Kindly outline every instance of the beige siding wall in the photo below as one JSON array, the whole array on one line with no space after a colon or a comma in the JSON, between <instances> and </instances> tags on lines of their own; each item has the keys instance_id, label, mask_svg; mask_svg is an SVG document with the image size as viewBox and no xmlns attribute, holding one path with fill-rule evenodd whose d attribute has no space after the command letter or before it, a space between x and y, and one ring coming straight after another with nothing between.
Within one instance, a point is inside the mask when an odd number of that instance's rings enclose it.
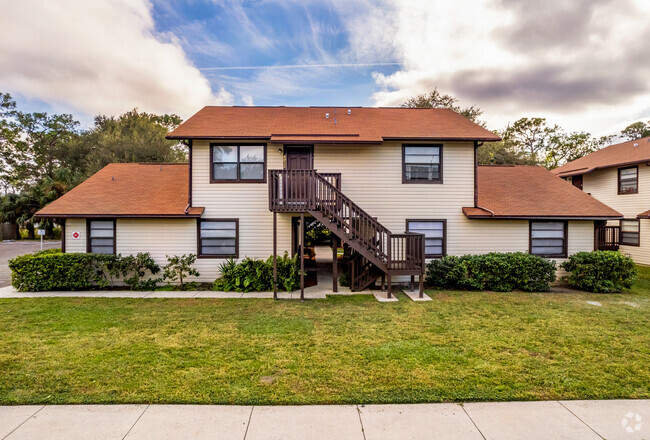
<instances>
[{"instance_id":1,"label":"beige siding wall","mask_svg":"<svg viewBox=\"0 0 650 440\"><path fill-rule=\"evenodd\" d=\"M650 209L650 167L644 164L638 164L638 194L618 194L618 168L612 168L600 170L583 175L583 190L621 213L625 218L634 219L640 213ZM621 246L620 251L634 259L637 264L650 265L650 219L640 219L640 246ZM607 222L611 225L619 225L619 220Z\"/></svg>"},{"instance_id":2,"label":"beige siding wall","mask_svg":"<svg viewBox=\"0 0 650 440\"><path fill-rule=\"evenodd\" d=\"M86 253L86 219L82 218L70 218L66 219L65 230L66 252L73 253ZM79 233L79 238L74 240L73 236L74 231Z\"/></svg>"}]
</instances>

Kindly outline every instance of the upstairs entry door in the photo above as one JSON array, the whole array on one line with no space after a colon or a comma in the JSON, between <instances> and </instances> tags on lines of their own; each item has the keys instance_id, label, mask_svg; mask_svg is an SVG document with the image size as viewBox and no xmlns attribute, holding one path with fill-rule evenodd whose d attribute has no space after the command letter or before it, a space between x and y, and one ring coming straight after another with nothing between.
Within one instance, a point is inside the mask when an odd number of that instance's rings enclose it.
<instances>
[{"instance_id":1,"label":"upstairs entry door","mask_svg":"<svg viewBox=\"0 0 650 440\"><path fill-rule=\"evenodd\" d=\"M290 170L307 169L313 169L313 148L310 146L285 146L286 162L286 168Z\"/></svg>"},{"instance_id":2,"label":"upstairs entry door","mask_svg":"<svg viewBox=\"0 0 650 440\"><path fill-rule=\"evenodd\" d=\"M286 168L289 170L309 170L313 168L313 148L310 146L285 146L286 162ZM309 179L302 173L292 174L285 186L287 192L287 196L293 200L297 201L296 209L300 210L304 209L304 204L306 204L310 194L309 187Z\"/></svg>"}]
</instances>

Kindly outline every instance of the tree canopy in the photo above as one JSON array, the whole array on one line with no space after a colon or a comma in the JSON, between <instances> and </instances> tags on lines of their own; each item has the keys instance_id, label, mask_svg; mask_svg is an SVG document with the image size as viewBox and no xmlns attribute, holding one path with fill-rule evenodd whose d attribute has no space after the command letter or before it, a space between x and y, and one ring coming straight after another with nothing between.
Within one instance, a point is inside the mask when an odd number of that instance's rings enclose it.
<instances>
[{"instance_id":1,"label":"tree canopy","mask_svg":"<svg viewBox=\"0 0 650 440\"><path fill-rule=\"evenodd\" d=\"M141 112L135 109L116 117L100 115L95 117L94 125L83 130L71 114L48 114L44 112L27 113L19 110L15 102L9 94L0 93L0 181L2 185L2 197L0 201L0 221L26 225L32 236L31 219L36 211L65 193L109 163L118 162L184 162L187 158L180 142L165 139L166 134L183 122L177 115L158 115Z\"/></svg>"}]
</instances>

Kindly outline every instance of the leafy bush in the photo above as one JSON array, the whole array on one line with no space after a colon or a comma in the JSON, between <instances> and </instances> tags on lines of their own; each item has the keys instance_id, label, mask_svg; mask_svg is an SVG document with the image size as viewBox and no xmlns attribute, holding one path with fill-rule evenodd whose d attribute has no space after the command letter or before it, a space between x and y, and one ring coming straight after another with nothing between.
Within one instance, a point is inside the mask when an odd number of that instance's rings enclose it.
<instances>
[{"instance_id":1,"label":"leafy bush","mask_svg":"<svg viewBox=\"0 0 650 440\"><path fill-rule=\"evenodd\" d=\"M153 290L162 278L157 278L147 277L147 271L151 276L156 274L162 270L149 253L139 253L134 256L130 255L121 258L115 268L113 272L124 277L123 280L132 290Z\"/></svg>"},{"instance_id":2,"label":"leafy bush","mask_svg":"<svg viewBox=\"0 0 650 440\"><path fill-rule=\"evenodd\" d=\"M350 287L350 273L347 271L341 274L338 281L339 285L343 287Z\"/></svg>"},{"instance_id":3,"label":"leafy bush","mask_svg":"<svg viewBox=\"0 0 650 440\"><path fill-rule=\"evenodd\" d=\"M49 249L30 254L23 255L10 260L9 265L12 272L12 286L21 291L78 290L94 288L104 288L115 285L116 279L120 279L132 289L137 290L152 290L161 279L155 278L143 280L149 271L152 275L159 272L160 268L155 262L149 253L140 253L134 256L128 256L99 254L61 253L61 249Z\"/></svg>"},{"instance_id":4,"label":"leafy bush","mask_svg":"<svg viewBox=\"0 0 650 440\"><path fill-rule=\"evenodd\" d=\"M515 253L493 253L474 255L467 255L459 257L451 256L433 260L427 265L426 278L428 284L435 287L499 291L504 292L516 289L527 291L549 291L551 282L556 278L555 272L556 266L554 261L525 253L519 252Z\"/></svg>"},{"instance_id":5,"label":"leafy bush","mask_svg":"<svg viewBox=\"0 0 650 440\"><path fill-rule=\"evenodd\" d=\"M81 290L97 287L102 288L108 287L111 283L107 279L107 270L112 270L120 256L101 254L95 254L63 253L50 250L32 254L21 255L9 261L9 266L12 272L12 285L19 291Z\"/></svg>"},{"instance_id":6,"label":"leafy bush","mask_svg":"<svg viewBox=\"0 0 650 440\"><path fill-rule=\"evenodd\" d=\"M583 290L600 293L619 292L624 288L631 287L637 275L636 267L632 259L614 251L594 251L590 252L581 252L570 256L560 267L570 273L565 278L568 283Z\"/></svg>"},{"instance_id":7,"label":"leafy bush","mask_svg":"<svg viewBox=\"0 0 650 440\"><path fill-rule=\"evenodd\" d=\"M273 258L272 256L265 260L246 258L239 263L234 259L230 259L220 265L221 277L214 282L213 287L214 290L245 292L258 291L268 291L273 290ZM300 272L297 261L297 256L290 258L286 252L282 257L277 257L278 290L293 291L299 286L300 280Z\"/></svg>"},{"instance_id":8,"label":"leafy bush","mask_svg":"<svg viewBox=\"0 0 650 440\"><path fill-rule=\"evenodd\" d=\"M170 282L176 281L178 278L182 290L185 286L183 280L189 276L198 276L201 274L196 269L192 267L197 257L195 254L184 254L180 256L167 256L168 263L164 268L164 278Z\"/></svg>"}]
</instances>

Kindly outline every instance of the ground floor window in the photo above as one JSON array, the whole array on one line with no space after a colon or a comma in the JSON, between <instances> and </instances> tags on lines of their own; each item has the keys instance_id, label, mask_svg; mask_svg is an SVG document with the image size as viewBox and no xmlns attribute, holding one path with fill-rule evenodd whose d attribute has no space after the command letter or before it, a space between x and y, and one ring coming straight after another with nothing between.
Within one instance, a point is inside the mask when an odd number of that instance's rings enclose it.
<instances>
[{"instance_id":1,"label":"ground floor window","mask_svg":"<svg viewBox=\"0 0 650 440\"><path fill-rule=\"evenodd\" d=\"M625 219L620 221L620 242L622 245L639 246L640 244L640 221L636 219Z\"/></svg>"},{"instance_id":2,"label":"ground floor window","mask_svg":"<svg viewBox=\"0 0 650 440\"><path fill-rule=\"evenodd\" d=\"M529 246L531 254L551 258L563 258L567 256L567 223L562 221L531 221L530 226L530 241Z\"/></svg>"},{"instance_id":3,"label":"ground floor window","mask_svg":"<svg viewBox=\"0 0 650 440\"><path fill-rule=\"evenodd\" d=\"M87 252L91 253L106 254L115 254L116 235L115 231L116 227L116 223L115 219L89 219L87 222Z\"/></svg>"},{"instance_id":4,"label":"ground floor window","mask_svg":"<svg viewBox=\"0 0 650 440\"><path fill-rule=\"evenodd\" d=\"M443 257L446 253L446 220L406 220L406 231L411 232L420 233L425 235L425 257L430 258Z\"/></svg>"},{"instance_id":5,"label":"ground floor window","mask_svg":"<svg viewBox=\"0 0 650 440\"><path fill-rule=\"evenodd\" d=\"M238 240L239 236L238 225L238 219L202 219L198 221L198 257L226 258L238 258Z\"/></svg>"}]
</instances>

